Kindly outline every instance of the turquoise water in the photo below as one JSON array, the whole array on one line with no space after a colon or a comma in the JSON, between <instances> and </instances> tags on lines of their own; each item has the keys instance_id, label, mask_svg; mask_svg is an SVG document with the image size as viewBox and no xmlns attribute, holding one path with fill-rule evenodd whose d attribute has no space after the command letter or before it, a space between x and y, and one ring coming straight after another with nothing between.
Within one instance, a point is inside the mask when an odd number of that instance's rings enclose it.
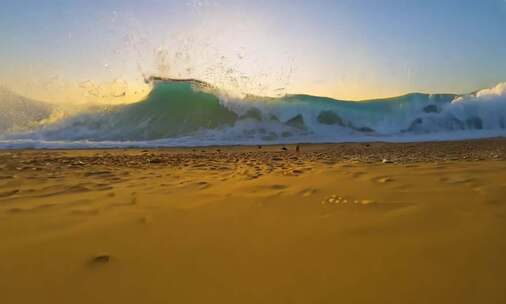
<instances>
[{"instance_id":1,"label":"turquoise water","mask_svg":"<svg viewBox=\"0 0 506 304\"><path fill-rule=\"evenodd\" d=\"M376 140L401 141L408 139L427 139L468 137L501 136L506 134L506 85L501 84L494 88L463 96L451 94L426 94L416 93L393 98L359 102L345 101L306 95L290 95L278 98L266 98L250 96L243 98L232 98L198 80L181 81L154 81L152 91L145 99L133 104L87 109L52 122L43 121L50 112L46 106L37 114L27 115L23 106L9 118L5 114L3 120L5 126L0 125L0 146L9 147L21 144L31 144L37 147L47 144L93 146L99 144L110 146L183 145L282 143L297 142L328 142ZM35 120L25 124L24 128L8 128L16 116Z\"/></svg>"}]
</instances>

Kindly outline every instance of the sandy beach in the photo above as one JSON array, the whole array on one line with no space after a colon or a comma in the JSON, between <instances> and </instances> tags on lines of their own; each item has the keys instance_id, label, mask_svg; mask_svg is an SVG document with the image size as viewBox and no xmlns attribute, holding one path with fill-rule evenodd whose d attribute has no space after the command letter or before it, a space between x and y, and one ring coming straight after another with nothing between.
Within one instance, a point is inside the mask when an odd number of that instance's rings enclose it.
<instances>
[{"instance_id":1,"label":"sandy beach","mask_svg":"<svg viewBox=\"0 0 506 304\"><path fill-rule=\"evenodd\" d=\"M292 146L192 148L179 149L77 150L0 150L0 302L5 303L384 303L506 303L506 139L456 142L390 144L382 143L302 145L299 152Z\"/></svg>"}]
</instances>

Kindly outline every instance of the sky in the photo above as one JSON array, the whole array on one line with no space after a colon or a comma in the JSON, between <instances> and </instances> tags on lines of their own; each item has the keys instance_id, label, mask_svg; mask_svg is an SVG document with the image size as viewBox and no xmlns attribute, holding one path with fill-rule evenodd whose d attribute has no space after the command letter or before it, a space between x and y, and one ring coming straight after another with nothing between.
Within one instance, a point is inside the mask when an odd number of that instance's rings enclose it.
<instances>
[{"instance_id":1,"label":"sky","mask_svg":"<svg viewBox=\"0 0 506 304\"><path fill-rule=\"evenodd\" d=\"M290 93L299 93L354 100L395 96L411 92L444 93L468 93L506 81L506 0L335 0L331 1L263 0L252 1L240 0L136 0L19 0L0 2L0 85L34 98L63 102L121 102L138 100L150 90L142 79L152 75L179 78L199 78L233 93L275 96Z\"/></svg>"}]
</instances>

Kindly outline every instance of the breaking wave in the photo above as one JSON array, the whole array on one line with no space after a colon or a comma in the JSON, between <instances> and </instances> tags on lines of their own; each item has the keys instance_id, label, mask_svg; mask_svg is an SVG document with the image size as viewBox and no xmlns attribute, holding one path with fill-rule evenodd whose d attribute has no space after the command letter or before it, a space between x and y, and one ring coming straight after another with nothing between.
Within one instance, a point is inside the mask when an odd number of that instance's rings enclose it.
<instances>
[{"instance_id":1,"label":"breaking wave","mask_svg":"<svg viewBox=\"0 0 506 304\"><path fill-rule=\"evenodd\" d=\"M468 95L414 93L394 98L356 102L304 95L289 95L278 98L268 98L252 96L233 98L203 82L195 80L176 80L152 78L153 87L149 95L142 101L128 105L93 107L72 115L62 115L60 119L50 119L52 114L48 107L37 104L38 108L26 105L17 107L5 100L0 100L0 104L7 105L13 113L2 118L0 125L0 148L35 147L58 147L183 146L292 143L305 142L384 141L410 141L476 138L506 135L506 83ZM14 127L20 119L24 120L22 129Z\"/></svg>"}]
</instances>

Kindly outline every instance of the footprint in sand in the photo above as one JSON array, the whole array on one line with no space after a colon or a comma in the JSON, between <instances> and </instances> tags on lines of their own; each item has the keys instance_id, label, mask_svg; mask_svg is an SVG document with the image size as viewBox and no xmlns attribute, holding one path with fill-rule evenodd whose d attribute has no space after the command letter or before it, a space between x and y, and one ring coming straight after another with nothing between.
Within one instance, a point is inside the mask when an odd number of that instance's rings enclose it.
<instances>
[{"instance_id":1,"label":"footprint in sand","mask_svg":"<svg viewBox=\"0 0 506 304\"><path fill-rule=\"evenodd\" d=\"M208 182L202 181L197 183L196 182L197 187L201 190L203 190L210 187L210 184Z\"/></svg>"},{"instance_id":2,"label":"footprint in sand","mask_svg":"<svg viewBox=\"0 0 506 304\"><path fill-rule=\"evenodd\" d=\"M388 177L384 176L386 177L380 177L372 179L378 183L382 184L386 184L395 181L392 178Z\"/></svg>"},{"instance_id":3,"label":"footprint in sand","mask_svg":"<svg viewBox=\"0 0 506 304\"><path fill-rule=\"evenodd\" d=\"M19 189L15 189L15 190L8 191L0 193L0 198L9 197L10 197L19 193L20 191Z\"/></svg>"},{"instance_id":4,"label":"footprint in sand","mask_svg":"<svg viewBox=\"0 0 506 304\"><path fill-rule=\"evenodd\" d=\"M304 190L299 193L304 197L309 197L317 193L318 191L317 189L309 188Z\"/></svg>"},{"instance_id":5,"label":"footprint in sand","mask_svg":"<svg viewBox=\"0 0 506 304\"><path fill-rule=\"evenodd\" d=\"M271 185L260 185L252 187L251 190L253 193L257 193L263 195L272 196L276 196L281 195L286 193L286 191L289 187L288 185L280 184L273 184Z\"/></svg>"},{"instance_id":6,"label":"footprint in sand","mask_svg":"<svg viewBox=\"0 0 506 304\"><path fill-rule=\"evenodd\" d=\"M268 186L264 187L267 188L274 190L283 190L288 188L288 186L287 185L279 184L276 184Z\"/></svg>"},{"instance_id":7,"label":"footprint in sand","mask_svg":"<svg viewBox=\"0 0 506 304\"><path fill-rule=\"evenodd\" d=\"M20 208L9 208L11 209L7 209L6 212L9 213L13 213L13 214L25 212L27 210Z\"/></svg>"}]
</instances>

